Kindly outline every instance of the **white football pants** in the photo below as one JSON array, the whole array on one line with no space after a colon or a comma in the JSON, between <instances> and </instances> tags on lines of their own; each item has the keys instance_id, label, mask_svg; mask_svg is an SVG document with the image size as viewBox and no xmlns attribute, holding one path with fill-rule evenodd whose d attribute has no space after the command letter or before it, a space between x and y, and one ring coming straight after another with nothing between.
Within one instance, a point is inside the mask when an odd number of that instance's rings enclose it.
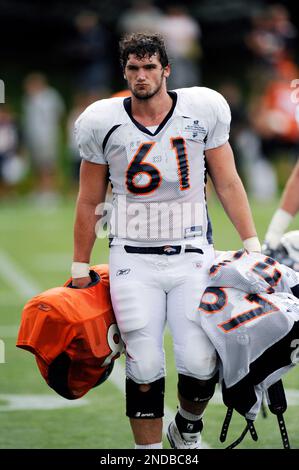
<instances>
[{"instance_id":1,"label":"white football pants","mask_svg":"<svg viewBox=\"0 0 299 470\"><path fill-rule=\"evenodd\" d=\"M211 245L203 247L204 254L194 253L183 253L172 255L144 254L126 253L124 246L112 246L110 250L110 285L112 302L117 322L126 347L126 375L137 383L150 383L157 380L165 375L165 361L163 345L164 326L167 322L173 337L175 360L178 373L204 380L213 376L216 366L216 353L212 344L201 328L196 322L196 317L200 314L197 310L202 295L208 284L208 269L215 256L213 247Z\"/></svg>"}]
</instances>

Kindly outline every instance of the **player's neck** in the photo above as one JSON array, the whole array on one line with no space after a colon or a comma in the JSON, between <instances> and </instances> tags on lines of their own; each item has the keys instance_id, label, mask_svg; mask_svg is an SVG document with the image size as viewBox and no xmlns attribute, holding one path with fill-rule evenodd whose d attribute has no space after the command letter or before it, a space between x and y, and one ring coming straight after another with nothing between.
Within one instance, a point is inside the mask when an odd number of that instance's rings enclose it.
<instances>
[{"instance_id":1,"label":"player's neck","mask_svg":"<svg viewBox=\"0 0 299 470\"><path fill-rule=\"evenodd\" d=\"M173 104L172 100L166 89L164 89L148 100L140 100L132 96L132 108L131 108L134 119L144 126L157 126L162 122L169 112Z\"/></svg>"}]
</instances>

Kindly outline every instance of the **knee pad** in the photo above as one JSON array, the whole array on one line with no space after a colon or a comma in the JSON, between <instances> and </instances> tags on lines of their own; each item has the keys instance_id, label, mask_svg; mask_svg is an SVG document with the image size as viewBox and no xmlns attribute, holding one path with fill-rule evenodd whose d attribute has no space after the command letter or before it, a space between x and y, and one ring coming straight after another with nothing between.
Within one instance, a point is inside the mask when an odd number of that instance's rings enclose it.
<instances>
[{"instance_id":1,"label":"knee pad","mask_svg":"<svg viewBox=\"0 0 299 470\"><path fill-rule=\"evenodd\" d=\"M141 339L131 341L127 340L127 351L128 355L127 360L127 375L134 381L139 384L152 383L163 375L164 375L164 355L163 350L158 348L156 344L153 340L141 338Z\"/></svg>"},{"instance_id":2,"label":"knee pad","mask_svg":"<svg viewBox=\"0 0 299 470\"><path fill-rule=\"evenodd\" d=\"M192 377L181 374L178 375L178 390L180 395L185 399L192 402L196 403L210 400L214 394L216 383L218 382L219 376L218 371L213 377L207 380L202 380Z\"/></svg>"},{"instance_id":3,"label":"knee pad","mask_svg":"<svg viewBox=\"0 0 299 470\"><path fill-rule=\"evenodd\" d=\"M164 401L165 381L164 377L156 381L151 383L148 391L144 392L140 390L140 385L129 378L126 379L126 415L131 418L144 419L150 419L164 417Z\"/></svg>"}]
</instances>

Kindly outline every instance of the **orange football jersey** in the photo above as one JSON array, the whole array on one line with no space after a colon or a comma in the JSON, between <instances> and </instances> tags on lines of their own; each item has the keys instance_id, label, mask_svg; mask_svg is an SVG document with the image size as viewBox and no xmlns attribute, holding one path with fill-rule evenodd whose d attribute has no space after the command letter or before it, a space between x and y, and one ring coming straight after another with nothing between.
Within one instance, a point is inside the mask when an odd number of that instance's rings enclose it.
<instances>
[{"instance_id":1,"label":"orange football jersey","mask_svg":"<svg viewBox=\"0 0 299 470\"><path fill-rule=\"evenodd\" d=\"M42 375L49 385L58 393L68 399L73 399L81 397L100 382L105 380L113 368L113 362L123 350L123 346L117 326L110 299L108 265L99 265L91 268L94 272L94 282L89 286L83 289L70 288L71 284L71 279L66 282L64 286L50 289L32 298L24 307L16 346L35 353L37 363Z\"/></svg>"},{"instance_id":2,"label":"orange football jersey","mask_svg":"<svg viewBox=\"0 0 299 470\"><path fill-rule=\"evenodd\" d=\"M111 97L126 97L131 96L131 93L129 89L126 89L119 91L112 94Z\"/></svg>"}]
</instances>

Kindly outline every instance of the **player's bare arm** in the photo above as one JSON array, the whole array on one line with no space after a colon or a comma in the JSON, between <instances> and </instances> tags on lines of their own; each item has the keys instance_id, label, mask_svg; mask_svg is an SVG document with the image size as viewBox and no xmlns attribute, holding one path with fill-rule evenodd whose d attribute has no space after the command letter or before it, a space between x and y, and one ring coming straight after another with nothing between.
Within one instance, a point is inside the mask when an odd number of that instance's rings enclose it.
<instances>
[{"instance_id":1,"label":"player's bare arm","mask_svg":"<svg viewBox=\"0 0 299 470\"><path fill-rule=\"evenodd\" d=\"M76 215L74 229L74 251L73 262L89 263L91 253L96 237L95 226L100 216L95 214L97 205L105 200L108 180L107 179L107 166L88 162L83 160L81 165L80 176L80 184L76 207ZM73 279L73 284L77 287L85 287L90 281L89 276L76 279Z\"/></svg>"},{"instance_id":2,"label":"player's bare arm","mask_svg":"<svg viewBox=\"0 0 299 470\"><path fill-rule=\"evenodd\" d=\"M299 210L299 189L298 191L299 185L299 159L291 174L284 190L281 202L281 209L287 212L293 216L295 216Z\"/></svg>"},{"instance_id":3,"label":"player's bare arm","mask_svg":"<svg viewBox=\"0 0 299 470\"><path fill-rule=\"evenodd\" d=\"M236 169L232 149L228 142L221 146L213 149L206 150L206 159L209 173L215 188L217 194L226 212L239 234L242 240L245 240L256 236L256 231L253 220L247 197L244 187Z\"/></svg>"},{"instance_id":4,"label":"player's bare arm","mask_svg":"<svg viewBox=\"0 0 299 470\"><path fill-rule=\"evenodd\" d=\"M265 243L263 247L264 253L269 249L269 255L274 256L273 250L277 249L280 243L282 237L291 222L299 210L299 193L298 189L299 185L299 160L293 170L288 180L282 195L280 203L272 218L265 236Z\"/></svg>"}]
</instances>

